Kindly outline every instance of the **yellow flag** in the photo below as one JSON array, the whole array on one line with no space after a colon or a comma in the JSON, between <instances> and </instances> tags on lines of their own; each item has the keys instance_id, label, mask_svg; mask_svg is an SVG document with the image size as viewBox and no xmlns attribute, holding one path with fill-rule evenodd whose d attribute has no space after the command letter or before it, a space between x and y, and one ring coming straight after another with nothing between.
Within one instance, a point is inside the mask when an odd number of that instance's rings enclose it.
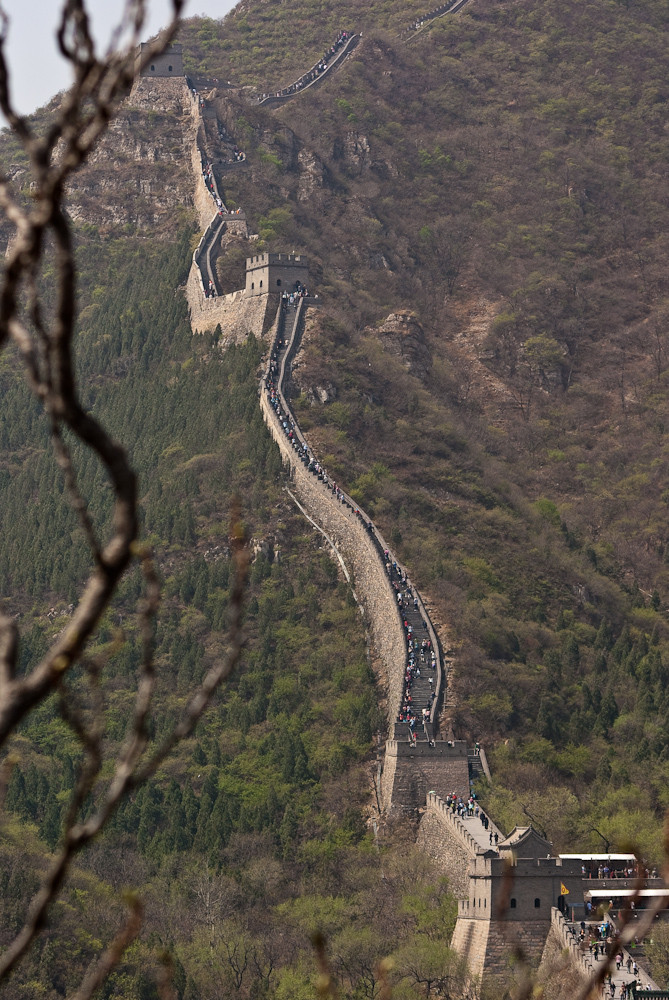
<instances>
[{"instance_id":1,"label":"yellow flag","mask_svg":"<svg viewBox=\"0 0 669 1000\"><path fill-rule=\"evenodd\" d=\"M561 881L561 895L565 895L569 894L569 890Z\"/></svg>"}]
</instances>

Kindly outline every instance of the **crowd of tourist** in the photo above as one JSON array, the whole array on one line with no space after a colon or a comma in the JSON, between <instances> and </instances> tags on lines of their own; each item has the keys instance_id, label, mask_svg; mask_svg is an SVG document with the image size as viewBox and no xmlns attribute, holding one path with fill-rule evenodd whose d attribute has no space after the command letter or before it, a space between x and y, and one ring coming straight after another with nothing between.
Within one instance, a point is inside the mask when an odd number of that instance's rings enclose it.
<instances>
[{"instance_id":1,"label":"crowd of tourist","mask_svg":"<svg viewBox=\"0 0 669 1000\"><path fill-rule=\"evenodd\" d=\"M415 745L417 738L418 718L427 739L431 741L427 726L429 722L433 703L437 697L437 656L429 635L428 626L420 611L419 599L405 573L387 549L382 549L373 525L315 457L300 434L292 415L282 401L280 386L281 366L284 353L288 346L285 329L301 299L308 295L308 289L297 280L292 291L284 291L281 299L282 321L270 353L265 388L280 425L297 458L332 494L334 499L346 507L358 518L377 548L383 561L395 594L403 625L406 647L406 657L402 695L398 721L408 723L409 739ZM427 695L421 705L413 696L415 680L421 676L421 670L428 675Z\"/></svg>"},{"instance_id":2,"label":"crowd of tourist","mask_svg":"<svg viewBox=\"0 0 669 1000\"><path fill-rule=\"evenodd\" d=\"M417 734L419 727L430 744L434 742L428 730L433 704L437 697L435 678L437 674L436 654L429 636L427 622L420 616L418 595L411 585L406 573L392 558L388 549L383 552L384 564L395 594L403 626L406 649L402 696L397 721L408 724L408 740L414 746L417 741ZM427 677L428 688L422 683L422 694L416 690L422 671ZM408 619L411 609L418 620L415 627ZM416 631L417 626L424 634L418 635Z\"/></svg>"},{"instance_id":3,"label":"crowd of tourist","mask_svg":"<svg viewBox=\"0 0 669 1000\"><path fill-rule=\"evenodd\" d=\"M430 738L427 727L430 720L432 705L437 696L435 677L437 669L436 654L428 634L418 636L406 613L412 609L415 613L420 609L417 595L411 586L406 574L391 557L389 551L385 549L384 556L385 566L395 593L403 625L406 647L406 660L401 701L397 721L408 724L408 736L411 743L416 743L419 722L428 740ZM428 675L427 697L423 694L422 705L420 697L415 694L415 681L421 677L421 670ZM427 634L427 623L421 616L420 627Z\"/></svg>"},{"instance_id":4,"label":"crowd of tourist","mask_svg":"<svg viewBox=\"0 0 669 1000\"><path fill-rule=\"evenodd\" d=\"M239 148L236 142L232 139L224 126L218 121L218 137L230 147L231 147L232 162L241 162L245 161L246 157L245 153ZM225 165L225 160L220 160L221 165Z\"/></svg>"},{"instance_id":5,"label":"crowd of tourist","mask_svg":"<svg viewBox=\"0 0 669 1000\"><path fill-rule=\"evenodd\" d=\"M326 72L332 61L337 55L349 42L353 36L350 32L342 30L338 33L335 43L326 51L322 57L310 70L289 86L272 94L264 93L257 98L259 103L274 97L288 97L292 96L305 88L320 76Z\"/></svg>"},{"instance_id":6,"label":"crowd of tourist","mask_svg":"<svg viewBox=\"0 0 669 1000\"><path fill-rule=\"evenodd\" d=\"M445 803L452 813L462 819L469 817L474 817L479 818L481 811L474 792L467 800L464 800L454 792L445 797Z\"/></svg>"},{"instance_id":7,"label":"crowd of tourist","mask_svg":"<svg viewBox=\"0 0 669 1000\"><path fill-rule=\"evenodd\" d=\"M581 921L578 940L582 950L587 947L589 954L596 964L600 958L604 960L610 955L615 929L609 920L605 919L601 924L586 925L585 921ZM608 974L606 983L603 987L603 996L613 998L618 997L623 998L632 997L634 986L638 991L643 988L639 980L639 970L637 962L628 952L626 961L622 949L618 947L615 957L616 972L620 974L625 966L628 975L632 975L634 979L626 983L620 982L617 990L611 973ZM648 982L644 990L650 991L651 987Z\"/></svg>"}]
</instances>

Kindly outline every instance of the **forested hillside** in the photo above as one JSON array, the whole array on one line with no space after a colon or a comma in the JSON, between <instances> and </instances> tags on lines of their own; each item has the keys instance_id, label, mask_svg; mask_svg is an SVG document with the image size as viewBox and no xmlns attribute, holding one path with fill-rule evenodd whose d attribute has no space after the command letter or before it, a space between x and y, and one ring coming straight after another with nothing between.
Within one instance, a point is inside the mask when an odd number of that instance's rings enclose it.
<instances>
[{"instance_id":1,"label":"forested hillside","mask_svg":"<svg viewBox=\"0 0 669 1000\"><path fill-rule=\"evenodd\" d=\"M660 849L659 820L666 802L666 529L667 225L666 182L667 10L661 3L494 4L482 0L412 36L403 31L417 4L338 6L332 22L363 33L363 43L332 81L271 112L245 103L246 89L220 100L221 111L243 136L251 168L230 178L228 196L245 207L268 249L295 248L310 254L325 306L310 329L295 375L296 406L302 423L331 472L365 503L460 642L455 671L455 733L495 745L496 788L489 804L504 825L525 819L527 809L558 845L602 845L594 826L613 844L635 839L654 857ZM222 76L263 92L291 81L310 61L301 51L313 31L315 5L293 4L290 39L264 4L244 5L224 26L190 21L182 34L193 63L206 57ZM267 40L263 58L240 59L248 38Z\"/></svg>"},{"instance_id":2,"label":"forested hillside","mask_svg":"<svg viewBox=\"0 0 669 1000\"><path fill-rule=\"evenodd\" d=\"M242 668L190 739L152 781L121 806L104 838L77 872L54 914L53 927L15 977L6 995L19 998L37 982L42 996L57 997L71 990L122 914L120 889L140 887L146 903L145 935L107 985L109 997L155 996L159 951L167 947L174 955L178 996L210 997L224 986L231 996L292 996L311 979L313 964L309 935L327 929L352 990L372 972L378 955L424 939L428 926L452 927L453 908L426 860L417 858L410 876L392 845L383 858L370 849L365 827L373 734L382 725L359 614L333 563L282 491L279 459L259 414L256 375L261 353L255 341L221 355L205 338L192 339L179 286L188 259L189 231L170 247L134 248L131 237L97 246L88 237L80 252L97 267L83 272L81 290L80 375L88 403L129 445L141 484L145 535L155 547L164 585L155 656L160 678L152 735L158 742L186 697L224 647L231 580L226 521L233 492L241 495L254 551L247 600L248 643ZM9 355L5 358L2 395L12 405L3 414L3 576L21 602L22 665L29 666L67 621L83 569L77 562L79 530L62 499L62 485L40 421ZM2 844L2 939L17 929L47 855L56 845L82 751L53 699L25 723L10 748L17 761L8 786ZM140 658L139 630L126 610L140 587L138 575L129 579L89 654L105 657L106 741L112 749L124 735ZM93 466L80 461L81 482L97 521L104 520L106 491ZM357 953L347 927L356 917L379 928ZM69 696L83 699L83 679L75 678ZM387 893L377 893L382 871L390 882ZM460 974L445 945L443 962ZM87 914L85 934L78 927L82 912Z\"/></svg>"},{"instance_id":3,"label":"forested hillside","mask_svg":"<svg viewBox=\"0 0 669 1000\"><path fill-rule=\"evenodd\" d=\"M189 72L232 82L212 99L249 165L226 176L225 204L242 206L259 238L248 250L305 251L322 305L310 320L294 378L294 404L311 444L334 477L375 516L455 644L452 703L442 725L489 748L495 781L486 803L501 828L531 819L561 848L638 845L649 862L659 860L669 765L666 692L669 667L666 450L669 209L667 204L669 11L659 0L556 4L478 0L413 35L405 29L425 9L420 2L243 1L225 21L191 18L180 33ZM222 353L215 336L191 337L182 291L197 233L179 209L174 230L113 227L83 171L77 205L80 274L79 367L85 402L129 448L140 478L144 535L155 547L164 587L156 651L161 681L153 732L157 739L223 644L230 583L227 519L232 496L239 493L254 552L247 604L248 644L242 667L196 733L150 784L125 805L64 896L57 924L16 977L10 995L64 996L110 931L122 886L143 886L147 901L146 932L108 987L109 997L155 996L155 966L161 947L174 953L178 997L307 997L313 968L308 936L317 927L328 933L336 971L348 996L375 996L377 957L394 953L397 997L425 995L434 965L457 993L460 973L442 942L453 919L452 905L422 859L406 860L408 830L387 831L380 845L368 831L375 734L383 725L360 617L331 560L283 491L283 472L257 406L257 375L264 345L252 341ZM7 351L0 356L0 576L7 607L20 612L22 663L27 668L67 620L87 558L41 423ZM31 718L16 737L3 836L1 943L15 929L46 851L53 849L77 764L77 747L52 704ZM140 583L132 577L91 650L107 656L108 744L121 741L139 655L137 627L126 609ZM363 32L362 44L333 77L275 111L259 108L254 96L289 83L313 64L342 28ZM95 464L79 457L82 486L97 524L108 515L106 486ZM240 287L241 246L218 262L225 290ZM2 160L25 186L18 150L3 136ZM82 911L93 913L88 936L74 932Z\"/></svg>"}]
</instances>

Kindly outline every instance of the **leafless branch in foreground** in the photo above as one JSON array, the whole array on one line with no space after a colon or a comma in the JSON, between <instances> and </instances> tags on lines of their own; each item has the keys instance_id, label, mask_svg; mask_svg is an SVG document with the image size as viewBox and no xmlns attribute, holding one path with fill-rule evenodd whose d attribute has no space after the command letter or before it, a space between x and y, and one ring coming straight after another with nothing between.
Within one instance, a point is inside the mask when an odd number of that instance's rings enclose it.
<instances>
[{"instance_id":1,"label":"leafless branch in foreground","mask_svg":"<svg viewBox=\"0 0 669 1000\"><path fill-rule=\"evenodd\" d=\"M137 45L145 22L146 0L131 0L120 32L130 34L126 46L98 59L84 0L64 0L58 34L59 48L74 70L74 82L44 136L35 135L27 119L15 112L10 93L10 82L5 53L8 18L0 7L0 108L28 156L33 180L33 199L27 207L16 197L5 179L0 180L0 206L17 229L7 256L0 296L0 349L12 340L24 364L30 386L50 420L57 459L64 472L69 493L92 552L94 564L69 627L25 678L16 678L17 632L9 618L0 618L0 746L27 713L60 683L62 676L75 664L132 558L137 534L136 478L124 450L81 405L75 384L72 344L75 322L75 277L72 238L63 205L66 182L95 146L131 85L136 72ZM65 428L96 454L107 472L115 499L111 536L102 548L97 542L84 503L77 490L74 470L61 436ZM52 315L45 316L37 284L48 241L52 243L56 267L56 300ZM163 33L142 52L141 70L174 36L184 0L172 0L173 19Z\"/></svg>"},{"instance_id":2,"label":"leafless branch in foreground","mask_svg":"<svg viewBox=\"0 0 669 1000\"><path fill-rule=\"evenodd\" d=\"M149 550L138 542L137 479L125 451L81 404L76 384L72 346L76 315L74 251L63 201L68 180L88 156L114 116L135 77L174 37L185 0L172 0L171 21L158 38L143 49L140 63L136 55L147 12L147 0L129 0L106 55L98 56L85 0L63 0L57 37L60 53L72 66L74 81L43 136L14 108L5 51L9 21L0 4L0 108L27 155L32 175L32 199L27 205L15 195L6 179L0 177L0 206L16 231L6 256L0 295L0 351L12 342L24 367L28 383L48 418L56 460L63 473L67 492L92 556L93 566L68 627L26 676L17 676L19 630L11 618L0 611L0 747L4 746L24 718L48 697L59 692L61 713L80 743L83 762L66 816L63 840L16 936L0 955L0 983L8 977L47 922L49 909L61 889L73 857L98 835L127 794L152 775L171 750L192 732L216 690L237 664L243 643L241 620L248 559L237 507L233 510L231 532L235 572L227 655L211 669L184 709L181 719L159 747L148 755L148 722L156 680L153 659L155 620L159 603L159 585ZM139 613L143 652L133 711L126 742L119 752L107 788L99 789L103 759L104 709L101 681L104 661L86 658L85 647L110 602L122 577L134 560L141 564L146 592ZM108 541L98 541L65 439L66 433L95 454L107 473L114 500ZM87 1000L110 973L141 926L141 905L130 897L128 917L111 944L84 977L75 1000ZM54 258L55 306L47 310L40 296L39 278L47 251ZM86 704L80 704L67 686L68 673L76 663L83 669L88 691ZM8 757L0 770L0 793L4 793L12 762ZM83 805L93 794L97 802L94 813L80 822Z\"/></svg>"}]
</instances>

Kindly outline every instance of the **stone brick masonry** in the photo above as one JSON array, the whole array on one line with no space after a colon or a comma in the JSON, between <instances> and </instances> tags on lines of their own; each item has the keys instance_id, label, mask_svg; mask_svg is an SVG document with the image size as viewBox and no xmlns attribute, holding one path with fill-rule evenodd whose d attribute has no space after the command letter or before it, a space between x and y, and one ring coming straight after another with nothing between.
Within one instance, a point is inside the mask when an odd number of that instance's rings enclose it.
<instances>
[{"instance_id":1,"label":"stone brick masonry","mask_svg":"<svg viewBox=\"0 0 669 1000\"><path fill-rule=\"evenodd\" d=\"M453 791L465 799L469 794L469 774L466 743L458 742L451 746L441 740L431 747L427 742L418 742L414 748L407 741L389 740L386 745L385 761L382 782L382 800L386 808L393 807L410 810L422 807L428 797L428 792L433 791L444 798Z\"/></svg>"},{"instance_id":2,"label":"stone brick masonry","mask_svg":"<svg viewBox=\"0 0 669 1000\"><path fill-rule=\"evenodd\" d=\"M265 393L261 392L260 402L264 418L281 452L285 464L290 467L296 493L314 519L332 540L349 568L357 594L362 606L375 650L383 666L382 683L387 687L389 712L393 714L388 723L393 723L402 692L405 655L404 637L393 592L383 565L370 536L354 513L332 499L332 493L297 461Z\"/></svg>"},{"instance_id":3,"label":"stone brick masonry","mask_svg":"<svg viewBox=\"0 0 669 1000\"><path fill-rule=\"evenodd\" d=\"M457 898L467 898L469 891L468 866L470 855L463 843L457 838L454 831L448 828L442 817L432 810L427 810L420 823L417 845L435 861L440 871L447 877L450 889Z\"/></svg>"}]
</instances>

